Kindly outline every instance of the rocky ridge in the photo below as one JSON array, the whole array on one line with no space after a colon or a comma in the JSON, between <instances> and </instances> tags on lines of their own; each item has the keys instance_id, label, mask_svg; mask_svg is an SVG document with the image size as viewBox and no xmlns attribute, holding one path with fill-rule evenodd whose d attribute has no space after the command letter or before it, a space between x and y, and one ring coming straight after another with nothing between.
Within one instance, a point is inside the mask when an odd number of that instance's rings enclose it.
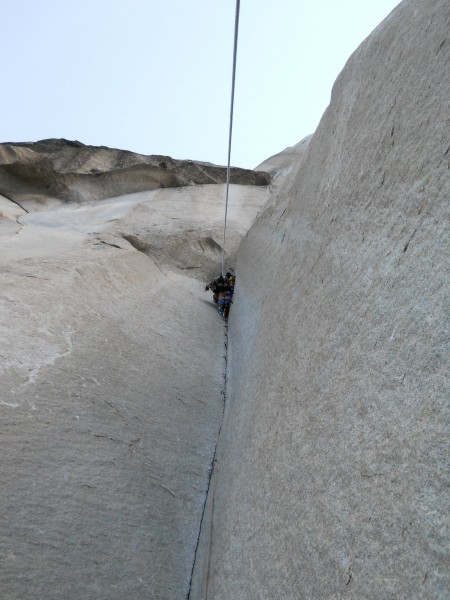
<instances>
[{"instance_id":1,"label":"rocky ridge","mask_svg":"<svg viewBox=\"0 0 450 600\"><path fill-rule=\"evenodd\" d=\"M0 193L24 207L39 208L39 203L48 203L48 199L56 199L66 203L94 201L142 191L191 185L224 183L226 179L226 167L189 160L175 160L167 156L137 154L128 151L85 145L77 141L50 139L31 143L0 143ZM270 183L270 177L267 173L232 167L229 178L232 184L266 186Z\"/></svg>"}]
</instances>

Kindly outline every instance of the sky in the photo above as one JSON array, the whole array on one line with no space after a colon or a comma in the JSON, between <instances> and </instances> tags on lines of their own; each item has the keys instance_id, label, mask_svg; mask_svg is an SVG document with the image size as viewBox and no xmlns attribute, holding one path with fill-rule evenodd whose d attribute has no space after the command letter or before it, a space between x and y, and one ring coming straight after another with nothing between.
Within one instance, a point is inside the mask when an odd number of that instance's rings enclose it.
<instances>
[{"instance_id":1,"label":"sky","mask_svg":"<svg viewBox=\"0 0 450 600\"><path fill-rule=\"evenodd\" d=\"M234 0L0 0L0 142L36 141L47 138L62 138L149 154L227 164L235 10ZM333 83L350 55L370 33L398 4L398 0L241 0L231 161L233 165L252 169L266 159L314 132L329 101Z\"/></svg>"}]
</instances>

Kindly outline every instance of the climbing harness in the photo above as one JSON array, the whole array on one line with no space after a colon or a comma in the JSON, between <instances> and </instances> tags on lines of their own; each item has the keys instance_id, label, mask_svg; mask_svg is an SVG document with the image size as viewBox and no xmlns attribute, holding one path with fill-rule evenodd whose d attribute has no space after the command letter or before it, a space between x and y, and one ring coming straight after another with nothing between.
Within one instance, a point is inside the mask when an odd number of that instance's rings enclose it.
<instances>
[{"instance_id":1,"label":"climbing harness","mask_svg":"<svg viewBox=\"0 0 450 600\"><path fill-rule=\"evenodd\" d=\"M221 272L224 276L225 242L226 238L227 216L229 191L230 173L231 146L232 136L234 100L236 69L237 46L238 42L239 15L240 5L240 0L236 0L235 25L234 38L233 61L232 77L231 100L230 111L229 132L228 153L227 172L226 187L225 210L222 251L222 263Z\"/></svg>"}]
</instances>

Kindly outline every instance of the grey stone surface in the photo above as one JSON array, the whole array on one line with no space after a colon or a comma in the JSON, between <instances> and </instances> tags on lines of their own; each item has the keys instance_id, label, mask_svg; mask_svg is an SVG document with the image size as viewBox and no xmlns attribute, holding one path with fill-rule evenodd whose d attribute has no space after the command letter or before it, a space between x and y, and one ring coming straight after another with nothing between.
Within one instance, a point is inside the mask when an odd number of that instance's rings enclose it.
<instances>
[{"instance_id":1,"label":"grey stone surface","mask_svg":"<svg viewBox=\"0 0 450 600\"><path fill-rule=\"evenodd\" d=\"M42 204L39 212L27 214L5 198L0 198L0 399L1 436L0 493L0 596L2 600L158 599L177 600L187 596L216 439L223 411L224 325L203 285L219 268L224 185L207 185L158 190L85 205L57 206ZM268 190L251 186L231 186L228 249L231 255L268 196Z\"/></svg>"},{"instance_id":2,"label":"grey stone surface","mask_svg":"<svg viewBox=\"0 0 450 600\"><path fill-rule=\"evenodd\" d=\"M278 194L248 233L239 252L235 303L230 317L227 396L224 422L220 437L208 519L203 529L192 598L214 600L245 599L402 600L447 598L450 590L448 536L448 422L446 376L445 296L448 274L449 127L449 3L445 0L409 0L401 4L353 54L334 86L331 102L300 166L278 189Z\"/></svg>"}]
</instances>

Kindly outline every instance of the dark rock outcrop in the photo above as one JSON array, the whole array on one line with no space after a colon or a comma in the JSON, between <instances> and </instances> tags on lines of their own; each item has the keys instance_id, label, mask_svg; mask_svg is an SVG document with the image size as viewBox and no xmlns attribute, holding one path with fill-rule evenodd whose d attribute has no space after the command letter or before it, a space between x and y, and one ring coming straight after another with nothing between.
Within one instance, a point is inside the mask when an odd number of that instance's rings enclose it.
<instances>
[{"instance_id":1,"label":"dark rock outcrop","mask_svg":"<svg viewBox=\"0 0 450 600\"><path fill-rule=\"evenodd\" d=\"M32 143L0 143L0 193L23 206L47 202L49 197L67 203L93 201L125 194L163 188L226 182L226 167L190 160L175 160L170 157L156 155L146 156L127 151L86 145L76 141L50 139ZM264 172L232 167L229 178L233 184L267 186L270 182L270 175Z\"/></svg>"}]
</instances>

